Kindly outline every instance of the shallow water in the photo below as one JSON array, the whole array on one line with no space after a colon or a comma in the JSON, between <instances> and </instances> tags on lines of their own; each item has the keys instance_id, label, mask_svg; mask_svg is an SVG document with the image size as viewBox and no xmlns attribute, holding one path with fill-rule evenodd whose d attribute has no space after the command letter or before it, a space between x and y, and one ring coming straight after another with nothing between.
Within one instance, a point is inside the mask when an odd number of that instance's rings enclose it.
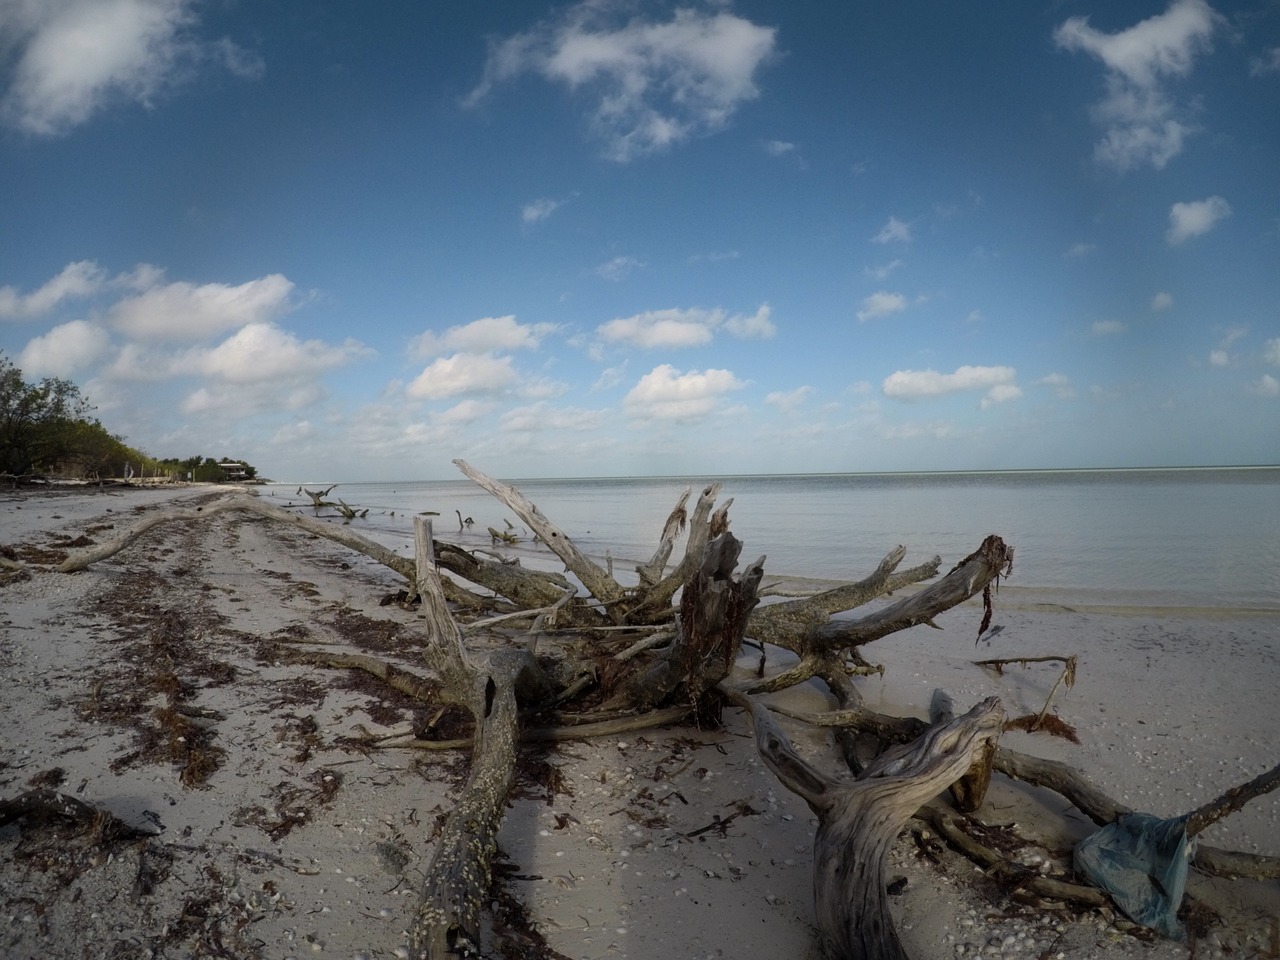
<instances>
[{"instance_id":1,"label":"shallow water","mask_svg":"<svg viewBox=\"0 0 1280 960\"><path fill-rule=\"evenodd\" d=\"M1031 471L976 473L800 475L725 477L718 503L732 496L731 529L744 543L744 560L766 554L769 575L854 580L866 575L898 543L907 547L906 567L941 554L944 571L978 547L988 533L997 533L1015 547L1015 568L1006 585L1018 592L1029 589L1066 603L1280 610L1280 467L1157 470ZM691 486L690 508L711 478L608 478L511 481L588 554L602 559L609 551L619 571L653 554L664 521L683 489ZM413 512L434 511L437 535L475 545L490 543L487 527L505 531L509 520L523 541L526 533L512 511L468 480L453 482L343 483L330 494L370 512L358 525L389 547L410 548ZM295 484L263 487L265 495L305 504ZM459 533L458 513L475 521Z\"/></svg>"}]
</instances>

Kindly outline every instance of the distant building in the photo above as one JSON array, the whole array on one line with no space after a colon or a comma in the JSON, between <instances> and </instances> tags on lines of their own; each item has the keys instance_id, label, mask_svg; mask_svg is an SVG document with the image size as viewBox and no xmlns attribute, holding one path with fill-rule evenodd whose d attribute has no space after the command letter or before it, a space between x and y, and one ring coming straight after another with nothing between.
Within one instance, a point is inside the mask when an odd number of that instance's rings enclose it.
<instances>
[{"instance_id":1,"label":"distant building","mask_svg":"<svg viewBox=\"0 0 1280 960\"><path fill-rule=\"evenodd\" d=\"M222 481L234 482L243 481L251 477L250 469L245 463L231 460L223 460L218 463Z\"/></svg>"}]
</instances>

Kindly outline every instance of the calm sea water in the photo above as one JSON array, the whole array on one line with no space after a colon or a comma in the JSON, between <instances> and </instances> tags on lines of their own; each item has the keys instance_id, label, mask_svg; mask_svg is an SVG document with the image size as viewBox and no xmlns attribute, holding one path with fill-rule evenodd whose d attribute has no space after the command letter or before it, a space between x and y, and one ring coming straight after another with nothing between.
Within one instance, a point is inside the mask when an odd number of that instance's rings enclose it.
<instances>
[{"instance_id":1,"label":"calm sea water","mask_svg":"<svg viewBox=\"0 0 1280 960\"><path fill-rule=\"evenodd\" d=\"M1280 609L1280 467L1156 470L1027 471L968 473L748 476L717 478L510 480L588 554L601 558L609 551L619 574L652 554L664 521L683 489L693 487L690 506L710 479L723 483L718 503L732 496L731 529L745 543L744 560L766 554L766 573L829 579L860 579L897 543L907 547L906 567L941 554L945 570L978 547L985 535L996 532L1016 548L1014 574L1005 586L1016 591L1033 589L1062 602ZM330 495L370 511L357 527L396 550L411 551L413 513L436 510L436 535L466 545L489 545L488 527L505 530L509 520L524 543L516 551L536 551L512 511L464 478L452 482L342 483ZM264 495L304 504L294 484L263 487ZM475 524L459 532L457 512Z\"/></svg>"}]
</instances>

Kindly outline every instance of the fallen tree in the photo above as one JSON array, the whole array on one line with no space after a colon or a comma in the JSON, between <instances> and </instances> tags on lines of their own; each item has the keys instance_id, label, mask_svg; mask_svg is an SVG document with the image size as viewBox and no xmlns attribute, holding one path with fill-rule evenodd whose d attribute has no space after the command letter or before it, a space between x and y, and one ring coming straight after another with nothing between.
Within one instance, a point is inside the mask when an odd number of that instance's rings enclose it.
<instances>
[{"instance_id":1,"label":"fallen tree","mask_svg":"<svg viewBox=\"0 0 1280 960\"><path fill-rule=\"evenodd\" d=\"M221 498L200 507L154 513L109 542L72 554L56 569L77 571L126 549L159 523L198 521L235 510L299 527L371 557L405 579L405 601L418 603L423 622L413 644L394 662L364 655L299 653L298 658L368 673L413 696L456 706L472 719L472 736L444 742L401 738L395 747L470 748L472 772L434 847L410 937L413 956L475 955L484 951L481 921L490 884L492 860L521 741L572 739L696 719L701 725L717 723L727 703L750 710L762 758L786 785L807 800L822 824L815 842L815 900L828 948L840 957L900 957L901 953L884 896L883 856L902 823L919 812L973 859L996 871L1008 862L966 833L966 817L980 807L992 769L1057 790L1100 823L1126 811L1076 771L999 748L1000 709L987 702L957 720L940 716L937 723L883 716L863 705L853 678L872 670L859 648L911 626L932 625L940 614L981 593L987 602L982 628L989 622L991 587L1010 569L1013 551L993 535L940 579L940 558L901 571L905 550L891 550L870 577L814 596L757 607L765 557L736 572L742 545L728 531L727 503L717 507L718 483L703 488L689 517L686 492L665 525L652 559L636 567L636 582L625 584L585 553L518 491L457 460L460 469L514 511L565 567L565 575L536 571L435 540L429 522L415 517L415 556L402 557L354 531L241 495ZM817 677L829 686L841 710L797 719L875 735L887 749L863 768L853 749L844 752L860 772L850 783L819 775L792 750L757 696ZM730 668L747 640L795 653L795 665L749 678L731 682ZM1033 892L1090 905L1104 902L1098 890L1048 881ZM958 781L965 784L957 813L929 799ZM900 592L906 595L857 617L834 617ZM1273 863L1226 858L1265 876ZM670 562L680 527L688 527L684 554ZM502 639L482 646L467 641L480 631Z\"/></svg>"}]
</instances>

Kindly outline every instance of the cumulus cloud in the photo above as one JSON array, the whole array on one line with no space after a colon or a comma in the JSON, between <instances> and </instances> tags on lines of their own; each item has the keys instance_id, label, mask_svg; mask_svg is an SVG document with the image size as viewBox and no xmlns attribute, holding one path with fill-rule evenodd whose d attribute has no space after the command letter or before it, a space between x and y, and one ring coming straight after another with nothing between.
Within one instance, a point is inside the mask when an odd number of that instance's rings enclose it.
<instances>
[{"instance_id":1,"label":"cumulus cloud","mask_svg":"<svg viewBox=\"0 0 1280 960\"><path fill-rule=\"evenodd\" d=\"M512 365L512 357L496 357L490 354L460 353L437 359L406 387L406 394L415 399L438 400L470 393L501 393L515 384L519 378Z\"/></svg>"},{"instance_id":2,"label":"cumulus cloud","mask_svg":"<svg viewBox=\"0 0 1280 960\"><path fill-rule=\"evenodd\" d=\"M856 318L861 322L903 311L907 306L906 298L902 294L885 291L879 291L863 299L860 309L856 312Z\"/></svg>"},{"instance_id":3,"label":"cumulus cloud","mask_svg":"<svg viewBox=\"0 0 1280 960\"><path fill-rule=\"evenodd\" d=\"M1202 235L1231 214L1231 207L1222 197L1216 195L1200 201L1173 203L1169 216L1170 226L1166 233L1166 240L1169 245L1178 245L1189 239Z\"/></svg>"},{"instance_id":4,"label":"cumulus cloud","mask_svg":"<svg viewBox=\"0 0 1280 960\"><path fill-rule=\"evenodd\" d=\"M1093 110L1094 120L1106 131L1095 147L1095 160L1124 172L1147 164L1160 170L1183 149L1185 140L1194 130L1166 88L1167 80L1188 76L1198 55L1211 49L1212 38L1224 21L1204 0L1173 0L1165 11L1115 33L1098 31L1083 17L1071 17L1055 29L1054 40L1064 50L1086 52L1101 61L1106 71L1106 94Z\"/></svg>"},{"instance_id":5,"label":"cumulus cloud","mask_svg":"<svg viewBox=\"0 0 1280 960\"><path fill-rule=\"evenodd\" d=\"M30 341L19 355L18 365L26 375L33 377L54 377L67 378L101 359L109 347L109 334L99 326L83 320L75 320L55 327L45 334Z\"/></svg>"},{"instance_id":6,"label":"cumulus cloud","mask_svg":"<svg viewBox=\"0 0 1280 960\"><path fill-rule=\"evenodd\" d=\"M1169 293L1161 291L1154 295L1149 308L1154 312L1161 312L1171 308L1174 304L1174 298Z\"/></svg>"},{"instance_id":7,"label":"cumulus cloud","mask_svg":"<svg viewBox=\"0 0 1280 960\"><path fill-rule=\"evenodd\" d=\"M1023 394L1016 384L1016 370L1007 366L965 366L959 367L954 373L942 373L931 369L919 371L909 370L895 372L885 379L882 385L882 392L886 397L906 401L922 400L960 392L985 391L982 405L984 409L991 405L1016 399Z\"/></svg>"},{"instance_id":8,"label":"cumulus cloud","mask_svg":"<svg viewBox=\"0 0 1280 960\"><path fill-rule=\"evenodd\" d=\"M878 233L871 238L871 243L886 244L893 242L908 243L911 239L910 225L891 215L888 220Z\"/></svg>"},{"instance_id":9,"label":"cumulus cloud","mask_svg":"<svg viewBox=\"0 0 1280 960\"><path fill-rule=\"evenodd\" d=\"M358 357L370 355L372 351L351 338L339 345L331 345L319 340L303 340L271 323L256 322L249 324L215 347L191 349L177 358L172 369L176 373L197 373L233 384L295 382L309 379L322 372L344 365Z\"/></svg>"},{"instance_id":10,"label":"cumulus cloud","mask_svg":"<svg viewBox=\"0 0 1280 960\"><path fill-rule=\"evenodd\" d=\"M1112 320L1096 321L1091 326L1091 333L1095 336L1108 336L1120 334L1127 329L1124 322Z\"/></svg>"},{"instance_id":11,"label":"cumulus cloud","mask_svg":"<svg viewBox=\"0 0 1280 960\"><path fill-rule=\"evenodd\" d=\"M714 411L722 398L746 385L726 369L709 369L704 372L692 371L683 374L668 363L657 367L641 378L624 399L624 409L632 418L648 420L666 420L686 422L702 419Z\"/></svg>"},{"instance_id":12,"label":"cumulus cloud","mask_svg":"<svg viewBox=\"0 0 1280 960\"><path fill-rule=\"evenodd\" d=\"M637 16L622 20L623 11L617 5L588 1L568 8L560 17L491 44L482 80L463 102L478 105L499 85L529 72L565 86L589 105L590 124L609 158L623 163L723 128L742 104L758 96L755 75L774 50L776 30L757 25L722 8L706 12L687 7L676 10L670 20L662 21Z\"/></svg>"},{"instance_id":13,"label":"cumulus cloud","mask_svg":"<svg viewBox=\"0 0 1280 960\"><path fill-rule=\"evenodd\" d=\"M38 136L58 136L87 121L93 114L112 102L125 101L150 106L155 99L210 64L243 78L255 78L263 72L262 60L226 38L210 41L198 38L195 0L44 0L39 3L0 3L0 33L16 53L15 63L0 105L0 114L9 123Z\"/></svg>"},{"instance_id":14,"label":"cumulus cloud","mask_svg":"<svg viewBox=\"0 0 1280 960\"><path fill-rule=\"evenodd\" d=\"M449 352L486 353L494 351L531 350L537 349L545 338L558 330L558 325L550 323L519 324L513 314L479 319L466 324L451 326L442 333L427 331L412 339L409 345L411 356L421 359Z\"/></svg>"},{"instance_id":15,"label":"cumulus cloud","mask_svg":"<svg viewBox=\"0 0 1280 960\"><path fill-rule=\"evenodd\" d=\"M809 396L813 394L814 388L808 384L789 391L775 391L766 395L765 402L784 411L793 411L802 405Z\"/></svg>"},{"instance_id":16,"label":"cumulus cloud","mask_svg":"<svg viewBox=\"0 0 1280 960\"><path fill-rule=\"evenodd\" d=\"M743 339L769 339L777 332L771 320L771 307L763 303L753 315L727 315L723 309L674 308L645 312L628 317L611 320L599 326L596 332L598 338L605 343L629 344L647 349L670 347L692 347L710 343L718 326L723 326L730 334Z\"/></svg>"},{"instance_id":17,"label":"cumulus cloud","mask_svg":"<svg viewBox=\"0 0 1280 960\"><path fill-rule=\"evenodd\" d=\"M560 206L560 202L549 198L540 198L522 206L521 218L524 223L529 224L541 221L547 218Z\"/></svg>"},{"instance_id":18,"label":"cumulus cloud","mask_svg":"<svg viewBox=\"0 0 1280 960\"><path fill-rule=\"evenodd\" d=\"M97 263L87 260L70 263L54 277L32 292L25 294L8 285L0 287L0 319L24 319L41 317L49 313L65 300L89 297L100 291L106 283L106 273Z\"/></svg>"},{"instance_id":19,"label":"cumulus cloud","mask_svg":"<svg viewBox=\"0 0 1280 960\"><path fill-rule=\"evenodd\" d=\"M199 340L252 324L266 324L293 309L290 298L294 284L281 274L272 274L235 286L223 283L192 284L187 282L176 282L152 287L135 296L125 298L114 305L108 315L111 325L118 331L142 340Z\"/></svg>"}]
</instances>

